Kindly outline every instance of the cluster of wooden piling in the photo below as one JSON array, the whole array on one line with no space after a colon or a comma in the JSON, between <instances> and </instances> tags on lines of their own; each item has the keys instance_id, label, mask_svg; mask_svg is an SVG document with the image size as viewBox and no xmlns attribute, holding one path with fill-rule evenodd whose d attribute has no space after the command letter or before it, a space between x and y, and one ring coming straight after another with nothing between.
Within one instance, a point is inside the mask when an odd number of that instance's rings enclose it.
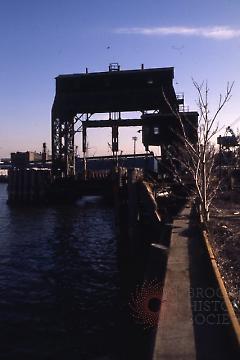
<instances>
[{"instance_id":1,"label":"cluster of wooden piling","mask_svg":"<svg viewBox=\"0 0 240 360\"><path fill-rule=\"evenodd\" d=\"M27 168L25 169L9 169L8 190L8 202L13 204L14 203L41 203L46 201L46 194L48 187L50 183L50 169L43 169L33 168L29 169Z\"/></svg>"},{"instance_id":2,"label":"cluster of wooden piling","mask_svg":"<svg viewBox=\"0 0 240 360\"><path fill-rule=\"evenodd\" d=\"M109 177L110 174L110 170L106 169L107 170L102 169L104 170L91 170L87 171L87 174L86 179L88 180L92 179L101 180L106 178Z\"/></svg>"},{"instance_id":3,"label":"cluster of wooden piling","mask_svg":"<svg viewBox=\"0 0 240 360\"><path fill-rule=\"evenodd\" d=\"M117 174L118 176L115 182L114 199L117 222L122 231L125 227L126 233L125 235L128 239L128 247L132 245L132 252L136 247L135 241L139 242L138 233L140 228L149 229L154 229L160 224L161 220L158 210L157 204L152 191L150 187L144 178L142 169L133 168L131 169L127 169L121 168Z\"/></svg>"}]
</instances>

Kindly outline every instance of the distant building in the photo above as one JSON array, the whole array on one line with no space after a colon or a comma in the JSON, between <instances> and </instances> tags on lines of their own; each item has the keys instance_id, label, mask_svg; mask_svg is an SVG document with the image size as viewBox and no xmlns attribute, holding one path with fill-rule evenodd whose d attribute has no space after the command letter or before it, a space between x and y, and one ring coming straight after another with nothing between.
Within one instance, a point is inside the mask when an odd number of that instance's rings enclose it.
<instances>
[{"instance_id":1,"label":"distant building","mask_svg":"<svg viewBox=\"0 0 240 360\"><path fill-rule=\"evenodd\" d=\"M133 154L131 155L120 155L118 158L118 164L120 167L133 168L138 168L148 170L147 172L158 173L159 163L160 159L151 154L139 154L135 155ZM106 170L111 170L115 165L116 160L111 157L113 156L100 156L98 157L91 157L87 158L87 170L91 171ZM84 167L84 162L83 158L76 158L76 164L75 162L76 170L76 174L82 174Z\"/></svg>"},{"instance_id":2,"label":"distant building","mask_svg":"<svg viewBox=\"0 0 240 360\"><path fill-rule=\"evenodd\" d=\"M7 182L8 176L8 170L6 169L1 169L0 167L0 182Z\"/></svg>"},{"instance_id":3,"label":"distant building","mask_svg":"<svg viewBox=\"0 0 240 360\"><path fill-rule=\"evenodd\" d=\"M5 164L6 165L10 164L11 160L10 158L1 158L1 164Z\"/></svg>"},{"instance_id":4,"label":"distant building","mask_svg":"<svg viewBox=\"0 0 240 360\"><path fill-rule=\"evenodd\" d=\"M42 159L42 154L40 153L27 151L25 152L21 152L11 153L11 162L14 167L23 168L29 166L30 163L32 162L41 161Z\"/></svg>"}]
</instances>

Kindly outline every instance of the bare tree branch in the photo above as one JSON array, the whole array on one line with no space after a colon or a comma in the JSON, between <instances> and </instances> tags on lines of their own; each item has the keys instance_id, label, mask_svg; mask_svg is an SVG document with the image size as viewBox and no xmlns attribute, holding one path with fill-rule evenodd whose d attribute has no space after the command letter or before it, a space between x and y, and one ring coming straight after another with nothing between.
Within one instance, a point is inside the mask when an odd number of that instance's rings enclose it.
<instances>
[{"instance_id":1,"label":"bare tree branch","mask_svg":"<svg viewBox=\"0 0 240 360\"><path fill-rule=\"evenodd\" d=\"M211 143L212 138L216 135L219 130L219 126L217 122L218 115L226 104L230 99L234 83L228 83L225 94L224 95L220 94L217 108L214 114L210 117L209 100L209 89L207 81L199 84L193 79L192 80L195 88L197 92L198 98L197 102L199 114L198 125L198 140L197 144L193 144L187 136L184 124L185 123L191 123L187 118L187 113L184 113L184 123L183 123L182 117L178 109L174 109L166 96L163 88L162 90L164 98L172 113L179 122L181 130L178 136L181 141L181 156L174 157L169 153L169 158L175 178L179 180L179 183L184 184L182 173L186 173L190 175L193 181L194 185L193 193L195 197L200 203L205 221L207 221L209 212L209 208L220 186L220 180L216 177L215 164L215 159L216 151L214 147ZM175 166L176 162L180 165L181 171Z\"/></svg>"}]
</instances>

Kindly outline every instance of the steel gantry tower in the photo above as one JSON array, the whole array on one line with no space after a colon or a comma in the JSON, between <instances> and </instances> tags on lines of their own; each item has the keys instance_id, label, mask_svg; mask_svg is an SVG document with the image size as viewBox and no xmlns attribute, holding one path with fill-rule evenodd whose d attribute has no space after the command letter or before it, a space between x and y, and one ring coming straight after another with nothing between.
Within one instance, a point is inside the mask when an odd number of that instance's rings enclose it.
<instances>
[{"instance_id":1,"label":"steel gantry tower","mask_svg":"<svg viewBox=\"0 0 240 360\"><path fill-rule=\"evenodd\" d=\"M117 157L118 149L118 127L123 126L142 126L142 139L146 149L151 145L163 145L178 141L174 133L178 127L174 113L179 111L179 105L183 105L183 99L177 98L173 85L174 71L173 67L165 68L156 68L146 69L142 68L137 70L120 70L119 64L110 64L108 72L99 72L61 75L56 78L56 93L52 109L52 169L55 177L72 177L75 173L75 155L74 146L75 124L81 120L83 152L86 156L86 147L87 127L112 127L112 147L113 155ZM197 112L188 113L188 119L187 124L191 123L195 126L187 132L196 140L197 118ZM121 112L139 112L143 115L139 118L121 119ZM93 113L109 113L109 119L90 120ZM180 113L184 123L185 114Z\"/></svg>"}]
</instances>

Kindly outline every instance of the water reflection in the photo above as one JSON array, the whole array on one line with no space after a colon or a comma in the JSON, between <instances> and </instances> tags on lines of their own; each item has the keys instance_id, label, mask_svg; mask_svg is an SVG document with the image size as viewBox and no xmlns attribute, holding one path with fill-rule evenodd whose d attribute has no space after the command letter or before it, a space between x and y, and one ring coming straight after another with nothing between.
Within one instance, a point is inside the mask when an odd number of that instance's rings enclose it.
<instances>
[{"instance_id":1,"label":"water reflection","mask_svg":"<svg viewBox=\"0 0 240 360\"><path fill-rule=\"evenodd\" d=\"M116 256L116 242L113 211L105 206L100 198L84 198L74 205L40 208L9 208L6 204L6 184L0 184L0 303L1 359L15 359L19 358L30 359L89 359L107 355L113 351L115 339L114 330L118 288L118 273Z\"/></svg>"}]
</instances>

